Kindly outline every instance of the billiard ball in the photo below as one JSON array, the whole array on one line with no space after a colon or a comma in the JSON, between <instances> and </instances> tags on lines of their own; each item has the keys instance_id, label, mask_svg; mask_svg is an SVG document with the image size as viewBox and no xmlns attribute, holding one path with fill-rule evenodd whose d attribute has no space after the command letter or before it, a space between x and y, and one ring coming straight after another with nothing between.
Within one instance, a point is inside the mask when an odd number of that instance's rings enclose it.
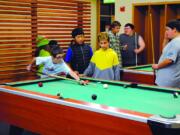
<instances>
[{"instance_id":1,"label":"billiard ball","mask_svg":"<svg viewBox=\"0 0 180 135\"><path fill-rule=\"evenodd\" d=\"M108 84L103 84L103 88L106 89L108 88Z\"/></svg>"},{"instance_id":2,"label":"billiard ball","mask_svg":"<svg viewBox=\"0 0 180 135\"><path fill-rule=\"evenodd\" d=\"M60 99L64 99L64 97L62 97L60 93L57 93L58 98Z\"/></svg>"},{"instance_id":3,"label":"billiard ball","mask_svg":"<svg viewBox=\"0 0 180 135\"><path fill-rule=\"evenodd\" d=\"M93 94L92 97L93 100L96 100L97 99L97 95Z\"/></svg>"},{"instance_id":4,"label":"billiard ball","mask_svg":"<svg viewBox=\"0 0 180 135\"><path fill-rule=\"evenodd\" d=\"M60 72L59 75L62 76L66 76L66 73L64 72Z\"/></svg>"},{"instance_id":5,"label":"billiard ball","mask_svg":"<svg viewBox=\"0 0 180 135\"><path fill-rule=\"evenodd\" d=\"M89 80L86 80L84 81L85 83L86 86L89 82Z\"/></svg>"},{"instance_id":6,"label":"billiard ball","mask_svg":"<svg viewBox=\"0 0 180 135\"><path fill-rule=\"evenodd\" d=\"M43 85L42 82L39 82L38 85L40 87L44 86Z\"/></svg>"},{"instance_id":7,"label":"billiard ball","mask_svg":"<svg viewBox=\"0 0 180 135\"><path fill-rule=\"evenodd\" d=\"M179 94L178 92L174 92L173 94L174 98L178 98Z\"/></svg>"}]
</instances>

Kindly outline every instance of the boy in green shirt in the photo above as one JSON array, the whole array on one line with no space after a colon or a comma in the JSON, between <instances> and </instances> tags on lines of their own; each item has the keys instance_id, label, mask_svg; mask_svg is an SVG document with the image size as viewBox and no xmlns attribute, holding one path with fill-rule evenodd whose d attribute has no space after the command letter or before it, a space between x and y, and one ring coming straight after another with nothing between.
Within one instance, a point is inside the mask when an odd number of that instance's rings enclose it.
<instances>
[{"instance_id":1,"label":"boy in green shirt","mask_svg":"<svg viewBox=\"0 0 180 135\"><path fill-rule=\"evenodd\" d=\"M49 42L50 41L46 38L42 36L39 36L36 38L37 48L35 52L35 57L44 57L51 56L49 44L48 46ZM39 65L37 70L38 72L42 72L43 68L43 67L42 63L41 65ZM40 74L36 74L38 75L39 78L40 76Z\"/></svg>"}]
</instances>

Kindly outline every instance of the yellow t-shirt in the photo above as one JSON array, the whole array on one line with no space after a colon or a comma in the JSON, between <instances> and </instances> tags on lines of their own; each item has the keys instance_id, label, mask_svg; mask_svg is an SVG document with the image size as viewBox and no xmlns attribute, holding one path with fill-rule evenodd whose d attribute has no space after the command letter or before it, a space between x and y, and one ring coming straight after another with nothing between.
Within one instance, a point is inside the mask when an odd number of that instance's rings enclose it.
<instances>
[{"instance_id":1,"label":"yellow t-shirt","mask_svg":"<svg viewBox=\"0 0 180 135\"><path fill-rule=\"evenodd\" d=\"M97 51L96 51L91 60L92 63L95 63L96 67L100 69L101 70L107 69L113 67L111 66L115 66L119 64L119 61L116 53L110 48L106 50L100 49Z\"/></svg>"}]
</instances>

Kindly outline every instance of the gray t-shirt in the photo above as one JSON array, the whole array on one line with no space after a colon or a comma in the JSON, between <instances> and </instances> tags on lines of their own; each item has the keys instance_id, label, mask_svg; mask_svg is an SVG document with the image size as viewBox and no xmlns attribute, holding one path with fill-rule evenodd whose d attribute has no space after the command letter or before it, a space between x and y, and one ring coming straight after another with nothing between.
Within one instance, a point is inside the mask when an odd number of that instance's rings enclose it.
<instances>
[{"instance_id":1,"label":"gray t-shirt","mask_svg":"<svg viewBox=\"0 0 180 135\"><path fill-rule=\"evenodd\" d=\"M175 38L167 44L163 50L163 51L158 63L160 63L166 59L170 59L174 62L172 64L168 66L161 69L157 70L156 77L156 84L160 86L171 87L173 87L180 88L180 37L176 37L178 38Z\"/></svg>"}]
</instances>

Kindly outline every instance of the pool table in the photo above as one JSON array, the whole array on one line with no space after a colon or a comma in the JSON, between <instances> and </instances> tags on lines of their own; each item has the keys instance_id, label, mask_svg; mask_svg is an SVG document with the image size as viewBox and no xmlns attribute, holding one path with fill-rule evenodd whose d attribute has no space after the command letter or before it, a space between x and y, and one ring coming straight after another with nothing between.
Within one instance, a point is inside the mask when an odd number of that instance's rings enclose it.
<instances>
[{"instance_id":1,"label":"pool table","mask_svg":"<svg viewBox=\"0 0 180 135\"><path fill-rule=\"evenodd\" d=\"M152 86L121 82L91 79L92 78L83 78L86 80L90 80L89 84L85 86L81 85L74 81L70 80L57 79L47 78L49 79L44 79L20 82L9 83L0 86L0 120L25 129L44 135L70 135L74 134L81 135L145 135L180 135L180 96L179 98L180 91L179 89L165 88L161 88L156 86ZM102 87L104 84L108 84L107 88ZM42 87L38 86L39 82L42 83Z\"/></svg>"},{"instance_id":2,"label":"pool table","mask_svg":"<svg viewBox=\"0 0 180 135\"><path fill-rule=\"evenodd\" d=\"M155 74L152 68L152 65L150 64L146 65L142 65L138 66L126 67L122 69L121 74L121 79L122 81L126 81L138 83L141 83L154 85L155 83Z\"/></svg>"}]
</instances>

